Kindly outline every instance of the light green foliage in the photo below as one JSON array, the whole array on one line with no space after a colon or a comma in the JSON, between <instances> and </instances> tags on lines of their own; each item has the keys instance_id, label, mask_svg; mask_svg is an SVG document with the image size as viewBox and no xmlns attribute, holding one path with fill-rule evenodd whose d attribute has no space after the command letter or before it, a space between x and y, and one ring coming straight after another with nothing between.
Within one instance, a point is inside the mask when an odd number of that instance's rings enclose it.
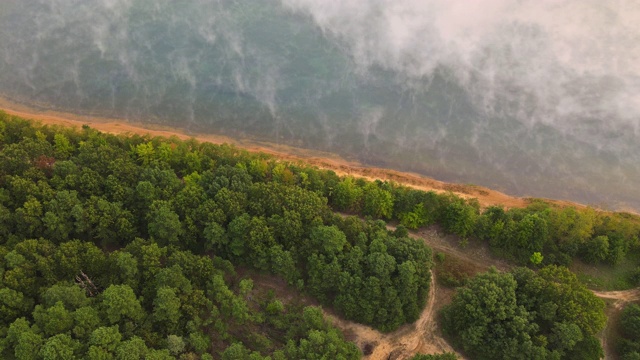
<instances>
[{"instance_id":1,"label":"light green foliage","mask_svg":"<svg viewBox=\"0 0 640 360\"><path fill-rule=\"evenodd\" d=\"M101 321L98 311L92 307L83 307L78 309L73 313L74 321L74 327L72 330L73 335L77 338L82 339L88 338L93 331L100 325Z\"/></svg>"},{"instance_id":2,"label":"light green foliage","mask_svg":"<svg viewBox=\"0 0 640 360\"><path fill-rule=\"evenodd\" d=\"M74 310L81 307L89 305L89 300L86 296L85 290L84 292L77 284L63 283L54 285L46 290L42 296L44 305L50 307L55 305L59 300L67 310Z\"/></svg>"},{"instance_id":3,"label":"light green foliage","mask_svg":"<svg viewBox=\"0 0 640 360\"><path fill-rule=\"evenodd\" d=\"M185 343L182 337L175 335L169 335L167 338L167 347L171 354L175 355L176 356L182 353L185 349L186 344Z\"/></svg>"},{"instance_id":4,"label":"light green foliage","mask_svg":"<svg viewBox=\"0 0 640 360\"><path fill-rule=\"evenodd\" d=\"M158 289L157 294L153 302L154 307L153 314L154 320L163 324L169 329L174 329L181 315L180 309L181 303L179 298L178 298L174 289L169 287L163 286Z\"/></svg>"},{"instance_id":5,"label":"light green foliage","mask_svg":"<svg viewBox=\"0 0 640 360\"><path fill-rule=\"evenodd\" d=\"M142 339L135 336L130 339L122 342L117 346L116 351L116 360L140 360L144 358L148 351L147 347Z\"/></svg>"},{"instance_id":6,"label":"light green foliage","mask_svg":"<svg viewBox=\"0 0 640 360\"><path fill-rule=\"evenodd\" d=\"M394 203L393 196L389 191L382 189L375 183L371 182L364 187L363 194L363 213L374 217L375 218L379 218L390 219L393 213L393 205Z\"/></svg>"},{"instance_id":7,"label":"light green foliage","mask_svg":"<svg viewBox=\"0 0 640 360\"><path fill-rule=\"evenodd\" d=\"M417 229L428 224L429 216L422 202L414 206L413 211L399 214L400 222L401 224L409 229Z\"/></svg>"},{"instance_id":8,"label":"light green foliage","mask_svg":"<svg viewBox=\"0 0 640 360\"><path fill-rule=\"evenodd\" d=\"M89 340L89 344L98 346L110 352L114 351L120 342L122 338L117 325L109 327L100 327L94 330L91 335Z\"/></svg>"},{"instance_id":9,"label":"light green foliage","mask_svg":"<svg viewBox=\"0 0 640 360\"><path fill-rule=\"evenodd\" d=\"M541 264L544 258L542 254L539 252L534 252L530 257L530 261L533 265L537 265L536 266Z\"/></svg>"},{"instance_id":10,"label":"light green foliage","mask_svg":"<svg viewBox=\"0 0 640 360\"><path fill-rule=\"evenodd\" d=\"M80 343L78 341L74 340L67 334L59 334L47 339L43 346L40 348L39 355L43 360L73 360L78 358L75 353L77 352L80 347Z\"/></svg>"},{"instance_id":11,"label":"light green foliage","mask_svg":"<svg viewBox=\"0 0 640 360\"><path fill-rule=\"evenodd\" d=\"M355 212L360 212L363 193L363 190L355 183L355 179L351 177L347 177L337 184L332 197L333 203L339 210Z\"/></svg>"},{"instance_id":12,"label":"light green foliage","mask_svg":"<svg viewBox=\"0 0 640 360\"><path fill-rule=\"evenodd\" d=\"M155 150L153 144L150 142L146 143L142 143L136 146L135 150L136 154L143 165L147 166L154 160L155 156Z\"/></svg>"},{"instance_id":13,"label":"light green foliage","mask_svg":"<svg viewBox=\"0 0 640 360\"><path fill-rule=\"evenodd\" d=\"M107 350L101 347L93 345L91 345L88 350L87 355L86 355L89 360L110 360L114 359L114 357L112 353L111 353Z\"/></svg>"},{"instance_id":14,"label":"light green foliage","mask_svg":"<svg viewBox=\"0 0 640 360\"><path fill-rule=\"evenodd\" d=\"M596 217L596 212L592 209L578 211L570 206L559 210L551 210L548 220L551 236L558 239L560 245L566 247L572 251L577 250L577 246L587 240L593 233Z\"/></svg>"},{"instance_id":15,"label":"light green foliage","mask_svg":"<svg viewBox=\"0 0 640 360\"><path fill-rule=\"evenodd\" d=\"M201 332L193 332L189 334L188 342L191 347L199 354L207 352L211 344L211 340L209 336Z\"/></svg>"},{"instance_id":16,"label":"light green foliage","mask_svg":"<svg viewBox=\"0 0 640 360\"><path fill-rule=\"evenodd\" d=\"M54 146L56 158L61 159L66 159L73 153L74 149L73 145L72 145L67 137L64 134L58 133L54 135Z\"/></svg>"},{"instance_id":17,"label":"light green foliage","mask_svg":"<svg viewBox=\"0 0 640 360\"><path fill-rule=\"evenodd\" d=\"M6 320L4 319L13 319L27 314L33 303L31 299L25 297L23 293L4 287L0 289L0 324L3 324Z\"/></svg>"},{"instance_id":18,"label":"light green foliage","mask_svg":"<svg viewBox=\"0 0 640 360\"><path fill-rule=\"evenodd\" d=\"M33 313L34 321L44 333L47 336L53 336L53 335L66 332L72 329L74 321L72 313L65 309L64 305L60 300L52 306L47 308L41 305L37 305Z\"/></svg>"},{"instance_id":19,"label":"light green foliage","mask_svg":"<svg viewBox=\"0 0 640 360\"><path fill-rule=\"evenodd\" d=\"M107 319L110 324L116 324L123 320L129 320L136 321L142 318L144 314L140 304L133 290L127 285L111 285L104 291L102 304L106 314Z\"/></svg>"},{"instance_id":20,"label":"light green foliage","mask_svg":"<svg viewBox=\"0 0 640 360\"><path fill-rule=\"evenodd\" d=\"M18 337L14 353L16 359L25 360L33 360L37 359L41 347L44 342L42 336L31 331L28 331L23 333Z\"/></svg>"}]
</instances>

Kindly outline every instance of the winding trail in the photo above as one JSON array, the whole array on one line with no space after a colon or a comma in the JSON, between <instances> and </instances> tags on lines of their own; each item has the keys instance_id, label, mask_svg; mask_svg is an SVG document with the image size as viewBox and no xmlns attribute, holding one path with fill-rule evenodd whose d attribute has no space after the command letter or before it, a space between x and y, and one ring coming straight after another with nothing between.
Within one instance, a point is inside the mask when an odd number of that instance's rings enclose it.
<instances>
[{"instance_id":1,"label":"winding trail","mask_svg":"<svg viewBox=\"0 0 640 360\"><path fill-rule=\"evenodd\" d=\"M437 311L446 304L436 301L436 294L443 289L435 281L437 274L432 272L431 284L427 304L420 317L414 324L406 325L392 333L384 334L370 327L339 318L325 310L325 315L357 344L361 349L372 348L372 353L364 357L367 359L384 360L406 359L418 353L430 354L445 352L456 352L459 358L464 359L463 355L455 351L439 333L435 317ZM481 268L495 267L503 271L507 271L514 266L503 260L496 259L490 255L485 247L480 247L472 252L468 249L461 249L452 244L452 240L440 234L437 230L432 229L410 232L412 238L423 241L434 250L458 257ZM591 291L600 298L616 300L613 304L614 311L620 312L627 303L640 300L640 288L622 291ZM607 346L607 338L612 326L609 320L601 335L602 345L606 352L605 359L612 358L612 351ZM394 231L396 227L388 224L387 229Z\"/></svg>"},{"instance_id":2,"label":"winding trail","mask_svg":"<svg viewBox=\"0 0 640 360\"><path fill-rule=\"evenodd\" d=\"M370 349L372 353L365 355L366 359L376 360L397 359L404 359L409 358L417 353L429 354L456 351L436 332L437 328L435 320L435 297L437 288L434 275L432 276L427 305L416 322L412 324L406 325L393 332L385 334L367 326L342 319L325 311L325 314L335 326L339 328L362 349Z\"/></svg>"}]
</instances>

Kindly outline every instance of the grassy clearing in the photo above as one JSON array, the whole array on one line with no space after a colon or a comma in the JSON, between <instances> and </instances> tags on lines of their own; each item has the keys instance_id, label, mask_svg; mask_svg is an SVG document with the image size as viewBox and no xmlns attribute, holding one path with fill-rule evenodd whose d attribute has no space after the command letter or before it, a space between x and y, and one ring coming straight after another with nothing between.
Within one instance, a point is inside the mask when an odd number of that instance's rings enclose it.
<instances>
[{"instance_id":1,"label":"grassy clearing","mask_svg":"<svg viewBox=\"0 0 640 360\"><path fill-rule=\"evenodd\" d=\"M463 286L468 279L486 270L470 262L460 258L454 255L441 252L437 252L434 257L434 270L438 283L444 287L453 288Z\"/></svg>"},{"instance_id":2,"label":"grassy clearing","mask_svg":"<svg viewBox=\"0 0 640 360\"><path fill-rule=\"evenodd\" d=\"M640 263L640 256L637 254L629 254L627 257L615 266L604 264L587 264L579 260L574 261L570 268L585 285L591 289L603 291L609 291L626 290L637 287L638 283L633 283L632 278L632 274L638 267Z\"/></svg>"}]
</instances>

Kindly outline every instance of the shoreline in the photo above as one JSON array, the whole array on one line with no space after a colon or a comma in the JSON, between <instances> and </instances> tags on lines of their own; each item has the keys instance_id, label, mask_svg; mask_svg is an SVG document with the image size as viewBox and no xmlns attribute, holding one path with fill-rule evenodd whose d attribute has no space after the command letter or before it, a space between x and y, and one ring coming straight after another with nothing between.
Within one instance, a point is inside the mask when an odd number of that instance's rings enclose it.
<instances>
[{"instance_id":1,"label":"shoreline","mask_svg":"<svg viewBox=\"0 0 640 360\"><path fill-rule=\"evenodd\" d=\"M346 175L364 178L371 181L376 179L392 181L422 191L451 192L466 199L477 198L482 208L500 204L507 208L522 208L530 204L531 198L513 196L481 186L444 182L419 174L369 166L353 161L346 160L337 154L279 144L237 138L211 133L188 134L180 128L155 124L132 122L121 119L88 116L50 110L40 110L16 103L0 96L0 109L8 114L39 122L43 125L55 125L78 128L85 124L100 131L113 134L132 134L168 137L175 136L183 140L191 139L218 144L226 143L254 153L262 152L284 161L304 163L325 170L331 170L340 176ZM537 198L559 206L588 207L574 201ZM618 212L639 213L633 210L626 209Z\"/></svg>"}]
</instances>

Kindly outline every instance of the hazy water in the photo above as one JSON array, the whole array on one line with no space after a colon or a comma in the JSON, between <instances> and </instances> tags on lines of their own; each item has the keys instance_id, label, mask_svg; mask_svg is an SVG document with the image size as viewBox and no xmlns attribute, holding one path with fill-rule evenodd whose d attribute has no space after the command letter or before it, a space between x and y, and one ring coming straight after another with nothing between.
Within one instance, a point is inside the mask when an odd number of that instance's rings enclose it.
<instances>
[{"instance_id":1,"label":"hazy water","mask_svg":"<svg viewBox=\"0 0 640 360\"><path fill-rule=\"evenodd\" d=\"M567 198L590 203L640 208L640 14L640 4L633 0L536 1L502 0L477 1L383 0L5 0L0 3L0 92L12 98L69 111L173 124L195 131L212 131L337 152L370 164L420 172L445 180L481 184L521 195Z\"/></svg>"}]
</instances>

